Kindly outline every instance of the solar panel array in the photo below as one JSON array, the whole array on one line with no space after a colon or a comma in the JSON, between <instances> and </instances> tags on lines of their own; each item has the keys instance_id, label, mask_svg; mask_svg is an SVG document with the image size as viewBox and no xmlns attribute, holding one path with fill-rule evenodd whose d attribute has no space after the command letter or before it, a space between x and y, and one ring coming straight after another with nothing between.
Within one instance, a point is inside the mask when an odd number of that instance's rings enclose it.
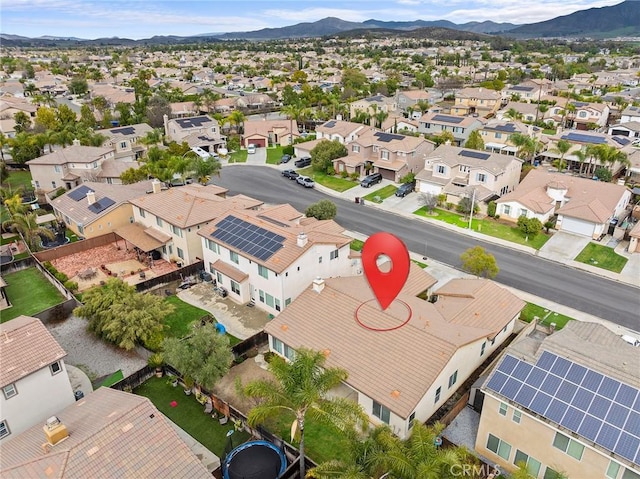
<instances>
[{"instance_id":1,"label":"solar panel array","mask_svg":"<svg viewBox=\"0 0 640 479\"><path fill-rule=\"evenodd\" d=\"M487 160L491 155L487 153L479 152L481 151L469 150L461 150L458 155L459 156L467 157L472 158L483 160Z\"/></svg>"},{"instance_id":2,"label":"solar panel array","mask_svg":"<svg viewBox=\"0 0 640 479\"><path fill-rule=\"evenodd\" d=\"M134 128L129 126L130 127L124 127L110 130L111 133L125 135L132 135L136 132Z\"/></svg>"},{"instance_id":3,"label":"solar panel array","mask_svg":"<svg viewBox=\"0 0 640 479\"><path fill-rule=\"evenodd\" d=\"M236 217L231 215L223 219L217 224L217 228L211 235L211 237L227 244L247 254L257 258L263 261L267 260L280 249L283 247L284 237Z\"/></svg>"},{"instance_id":4,"label":"solar panel array","mask_svg":"<svg viewBox=\"0 0 640 479\"><path fill-rule=\"evenodd\" d=\"M393 140L403 140L405 136L395 134L391 134L387 133L378 132L373 135L377 137L379 141L384 142L389 142Z\"/></svg>"},{"instance_id":5,"label":"solar panel array","mask_svg":"<svg viewBox=\"0 0 640 479\"><path fill-rule=\"evenodd\" d=\"M332 128L336 125L336 121L335 120L331 120L324 124L324 127L328 128Z\"/></svg>"},{"instance_id":6,"label":"solar panel array","mask_svg":"<svg viewBox=\"0 0 640 479\"><path fill-rule=\"evenodd\" d=\"M571 141L576 141L584 143L601 144L606 143L606 138L602 137L595 136L571 132L562 136L562 140L563 139Z\"/></svg>"},{"instance_id":7,"label":"solar panel array","mask_svg":"<svg viewBox=\"0 0 640 479\"><path fill-rule=\"evenodd\" d=\"M516 129L515 125L511 123L508 123L504 125L497 125L492 127L493 130L499 131L512 133L516 131Z\"/></svg>"},{"instance_id":8,"label":"solar panel array","mask_svg":"<svg viewBox=\"0 0 640 479\"><path fill-rule=\"evenodd\" d=\"M68 194L69 197L76 201L79 201L85 198L87 193L90 191L93 191L89 187L85 185L81 185L81 186L74 190L69 193Z\"/></svg>"},{"instance_id":9,"label":"solar panel array","mask_svg":"<svg viewBox=\"0 0 640 479\"><path fill-rule=\"evenodd\" d=\"M458 124L459 123L463 121L464 119L463 117L459 117L446 115L438 114L438 115L433 116L432 121L439 121Z\"/></svg>"},{"instance_id":10,"label":"solar panel array","mask_svg":"<svg viewBox=\"0 0 640 479\"><path fill-rule=\"evenodd\" d=\"M97 214L105 210L111 206L115 204L115 201L110 198L106 197L89 205L89 210L96 214Z\"/></svg>"},{"instance_id":11,"label":"solar panel array","mask_svg":"<svg viewBox=\"0 0 640 479\"><path fill-rule=\"evenodd\" d=\"M535 365L509 355L505 356L487 384L488 388L531 411L567 429L640 466L640 393L637 389L591 369L557 355L544 351Z\"/></svg>"},{"instance_id":12,"label":"solar panel array","mask_svg":"<svg viewBox=\"0 0 640 479\"><path fill-rule=\"evenodd\" d=\"M535 88L531 87L525 86L513 86L512 85L511 90L518 91L531 91Z\"/></svg>"},{"instance_id":13,"label":"solar panel array","mask_svg":"<svg viewBox=\"0 0 640 479\"><path fill-rule=\"evenodd\" d=\"M209 118L205 116L200 116L198 117L177 119L175 120L181 128L185 128L202 127L203 124L211 122Z\"/></svg>"},{"instance_id":14,"label":"solar panel array","mask_svg":"<svg viewBox=\"0 0 640 479\"><path fill-rule=\"evenodd\" d=\"M612 139L622 146L624 146L630 143L631 141L628 137L622 136L613 136Z\"/></svg>"}]
</instances>

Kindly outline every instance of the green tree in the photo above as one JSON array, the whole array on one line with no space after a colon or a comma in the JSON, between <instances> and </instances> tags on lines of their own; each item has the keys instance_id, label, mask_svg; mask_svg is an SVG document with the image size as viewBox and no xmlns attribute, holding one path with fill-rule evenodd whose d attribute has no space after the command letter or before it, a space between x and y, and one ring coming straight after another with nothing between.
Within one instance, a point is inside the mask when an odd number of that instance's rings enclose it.
<instances>
[{"instance_id":1,"label":"green tree","mask_svg":"<svg viewBox=\"0 0 640 479\"><path fill-rule=\"evenodd\" d=\"M479 207L478 203L474 200L472 196L462 196L456 206L456 211L465 215L470 215L473 207L473 212L474 214L479 211Z\"/></svg>"},{"instance_id":2,"label":"green tree","mask_svg":"<svg viewBox=\"0 0 640 479\"><path fill-rule=\"evenodd\" d=\"M535 218L527 218L525 215L518 217L517 224L520 230L525 236L530 237L528 236L534 237L542 231L543 226L539 219Z\"/></svg>"},{"instance_id":3,"label":"green tree","mask_svg":"<svg viewBox=\"0 0 640 479\"><path fill-rule=\"evenodd\" d=\"M33 135L25 132L19 132L14 138L10 139L11 151L11 155L15 163L23 164L27 161L36 158L40 155L40 150Z\"/></svg>"},{"instance_id":4,"label":"green tree","mask_svg":"<svg viewBox=\"0 0 640 479\"><path fill-rule=\"evenodd\" d=\"M572 145L569 141L562 139L557 142L556 147L550 149L551 152L561 154L560 158L555 162L556 169L557 167L559 171L563 171L566 167L566 163L564 160L566 153L571 149Z\"/></svg>"},{"instance_id":5,"label":"green tree","mask_svg":"<svg viewBox=\"0 0 640 479\"><path fill-rule=\"evenodd\" d=\"M454 136L452 132L448 131L442 131L439 135L435 136L433 140L438 146L445 144L449 141L449 144L453 145L457 144Z\"/></svg>"},{"instance_id":6,"label":"green tree","mask_svg":"<svg viewBox=\"0 0 640 479\"><path fill-rule=\"evenodd\" d=\"M311 205L306 209L305 214L308 217L314 217L319 220L329 220L334 218L337 214L337 208L336 204L329 200L323 199Z\"/></svg>"},{"instance_id":7,"label":"green tree","mask_svg":"<svg viewBox=\"0 0 640 479\"><path fill-rule=\"evenodd\" d=\"M267 418L286 414L293 418L292 433L299 433L300 477L305 478L305 461L303 460L305 452L305 422L308 417L316 421L331 424L343 431L354 433L356 426L360 425L364 429L368 423L368 418L360 406L354 401L340 397L327 397L327 393L347 379L347 372L343 369L325 366L326 357L320 352L299 348L290 362L279 356L275 356L267 367L276 380L255 380L244 386L243 391L246 396L260 400L259 404L249 411L248 423L253 426L264 422Z\"/></svg>"},{"instance_id":8,"label":"green tree","mask_svg":"<svg viewBox=\"0 0 640 479\"><path fill-rule=\"evenodd\" d=\"M46 107L39 107L36 113L35 121L35 125L36 129L40 131L45 130L53 130L57 128L59 124L56 116L56 112L52 108Z\"/></svg>"},{"instance_id":9,"label":"green tree","mask_svg":"<svg viewBox=\"0 0 640 479\"><path fill-rule=\"evenodd\" d=\"M473 130L470 134L464 146L465 148L483 151L485 148L484 142L478 130Z\"/></svg>"},{"instance_id":10,"label":"green tree","mask_svg":"<svg viewBox=\"0 0 640 479\"><path fill-rule=\"evenodd\" d=\"M77 118L76 114L67 104L63 104L58 106L56 115L57 119L60 124L60 128L63 128L68 125L74 127L76 126Z\"/></svg>"},{"instance_id":11,"label":"green tree","mask_svg":"<svg viewBox=\"0 0 640 479\"><path fill-rule=\"evenodd\" d=\"M167 338L162 342L164 360L181 372L183 376L192 378L195 382L211 391L216 383L228 372L233 360L233 356L227 336L219 333L214 324L208 323L203 326L196 327L191 335L183 339L173 338Z\"/></svg>"},{"instance_id":12,"label":"green tree","mask_svg":"<svg viewBox=\"0 0 640 479\"><path fill-rule=\"evenodd\" d=\"M14 128L16 133L20 133L27 132L31 127L32 123L30 117L24 112L20 111L14 114L14 120L15 124Z\"/></svg>"},{"instance_id":13,"label":"green tree","mask_svg":"<svg viewBox=\"0 0 640 479\"><path fill-rule=\"evenodd\" d=\"M342 157L347 156L348 152L345 146L337 140L331 141L327 139L323 139L311 150L312 166L314 171L323 172L327 172L330 168L333 169L333 160Z\"/></svg>"},{"instance_id":14,"label":"green tree","mask_svg":"<svg viewBox=\"0 0 640 479\"><path fill-rule=\"evenodd\" d=\"M200 157L197 157L190 162L189 167L192 172L193 172L199 183L206 185L207 183L213 175L220 176L221 165L218 160L211 158L206 160Z\"/></svg>"},{"instance_id":15,"label":"green tree","mask_svg":"<svg viewBox=\"0 0 640 479\"><path fill-rule=\"evenodd\" d=\"M517 156L522 159L530 163L541 147L541 143L536 139L527 135L519 133L515 133L510 135L509 139L518 149Z\"/></svg>"},{"instance_id":16,"label":"green tree","mask_svg":"<svg viewBox=\"0 0 640 479\"><path fill-rule=\"evenodd\" d=\"M599 181L608 182L612 181L612 174L610 170L606 167L602 166L600 166L596 168L594 172L594 176L598 178Z\"/></svg>"},{"instance_id":17,"label":"green tree","mask_svg":"<svg viewBox=\"0 0 640 479\"><path fill-rule=\"evenodd\" d=\"M492 279L498 274L499 270L494 256L480 246L475 246L462 253L460 257L463 270L477 276Z\"/></svg>"},{"instance_id":18,"label":"green tree","mask_svg":"<svg viewBox=\"0 0 640 479\"><path fill-rule=\"evenodd\" d=\"M52 240L55 236L51 230L38 224L37 221L37 216L35 212L19 212L19 209L11 218L2 224L3 229L19 233L32 251L38 251L40 248L42 235Z\"/></svg>"},{"instance_id":19,"label":"green tree","mask_svg":"<svg viewBox=\"0 0 640 479\"><path fill-rule=\"evenodd\" d=\"M90 128L95 128L97 124L97 121L93 112L87 103L81 106L81 116L80 121L85 125Z\"/></svg>"},{"instance_id":20,"label":"green tree","mask_svg":"<svg viewBox=\"0 0 640 479\"><path fill-rule=\"evenodd\" d=\"M166 316L174 311L174 306L167 303L159 296L147 293L143 294L137 292L135 287L129 285L118 278L107 279L104 286L90 289L83 296L84 304L74 310L74 314L89 321L89 329L100 337L126 350L131 350L139 343L144 343L150 340L164 329L163 321Z\"/></svg>"},{"instance_id":21,"label":"green tree","mask_svg":"<svg viewBox=\"0 0 640 479\"><path fill-rule=\"evenodd\" d=\"M242 134L243 130L243 126L246 119L245 115L239 110L234 110L227 117L231 125L235 125L236 132Z\"/></svg>"},{"instance_id":22,"label":"green tree","mask_svg":"<svg viewBox=\"0 0 640 479\"><path fill-rule=\"evenodd\" d=\"M131 184L148 179L149 173L146 165L143 165L139 168L130 168L124 171L120 176L120 178L123 184Z\"/></svg>"}]
</instances>

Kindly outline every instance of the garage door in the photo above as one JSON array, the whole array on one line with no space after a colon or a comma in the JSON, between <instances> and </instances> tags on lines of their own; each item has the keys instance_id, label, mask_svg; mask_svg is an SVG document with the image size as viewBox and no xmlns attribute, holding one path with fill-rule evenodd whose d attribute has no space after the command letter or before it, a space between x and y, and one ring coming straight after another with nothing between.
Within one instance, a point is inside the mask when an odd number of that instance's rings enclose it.
<instances>
[{"instance_id":1,"label":"garage door","mask_svg":"<svg viewBox=\"0 0 640 479\"><path fill-rule=\"evenodd\" d=\"M395 181L395 171L387 169L379 168L378 171L382 176L384 179L388 179L392 181Z\"/></svg>"},{"instance_id":2,"label":"garage door","mask_svg":"<svg viewBox=\"0 0 640 479\"><path fill-rule=\"evenodd\" d=\"M570 218L565 216L562 221L561 230L564 231L581 235L586 236L590 238L593 237L594 229L594 224L589 222L573 218Z\"/></svg>"},{"instance_id":3,"label":"garage door","mask_svg":"<svg viewBox=\"0 0 640 479\"><path fill-rule=\"evenodd\" d=\"M251 139L250 138L249 143L256 145L258 147L265 147L266 145L266 139L262 138L263 139L254 138L256 139Z\"/></svg>"}]
</instances>

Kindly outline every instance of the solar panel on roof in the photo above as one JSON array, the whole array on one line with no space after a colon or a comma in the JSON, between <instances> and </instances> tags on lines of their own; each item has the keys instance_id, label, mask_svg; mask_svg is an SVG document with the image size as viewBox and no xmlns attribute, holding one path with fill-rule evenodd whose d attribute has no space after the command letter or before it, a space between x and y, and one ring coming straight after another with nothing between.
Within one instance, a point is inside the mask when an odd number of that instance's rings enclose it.
<instances>
[{"instance_id":1,"label":"solar panel on roof","mask_svg":"<svg viewBox=\"0 0 640 479\"><path fill-rule=\"evenodd\" d=\"M115 134L128 135L132 135L135 133L135 129L132 127L123 127L121 128L111 129L110 132Z\"/></svg>"},{"instance_id":2,"label":"solar panel on roof","mask_svg":"<svg viewBox=\"0 0 640 479\"><path fill-rule=\"evenodd\" d=\"M115 201L110 198L106 197L89 205L89 210L96 214L100 213L105 210L111 206L115 204Z\"/></svg>"},{"instance_id":3,"label":"solar panel on roof","mask_svg":"<svg viewBox=\"0 0 640 479\"><path fill-rule=\"evenodd\" d=\"M217 224L217 228L210 236L233 247L247 254L255 257L263 261L267 260L281 248L283 247L284 237L253 224L245 221L232 215L229 215Z\"/></svg>"},{"instance_id":4,"label":"solar panel on roof","mask_svg":"<svg viewBox=\"0 0 640 479\"><path fill-rule=\"evenodd\" d=\"M536 389L527 385L523 385L522 387L516 396L515 399L518 403L528 408L536 393Z\"/></svg>"},{"instance_id":5,"label":"solar panel on roof","mask_svg":"<svg viewBox=\"0 0 640 479\"><path fill-rule=\"evenodd\" d=\"M481 151L469 150L461 150L458 155L460 156L478 159L483 160L487 160L491 155L487 153L479 152Z\"/></svg>"},{"instance_id":6,"label":"solar panel on roof","mask_svg":"<svg viewBox=\"0 0 640 479\"><path fill-rule=\"evenodd\" d=\"M640 443L640 438L632 435L626 432L622 432L615 447L614 452L627 459L634 462Z\"/></svg>"},{"instance_id":7,"label":"solar panel on roof","mask_svg":"<svg viewBox=\"0 0 640 479\"><path fill-rule=\"evenodd\" d=\"M571 366L569 371L566 376L566 379L576 384L580 384L586 374L587 369L580 365L573 363Z\"/></svg>"},{"instance_id":8,"label":"solar panel on roof","mask_svg":"<svg viewBox=\"0 0 640 479\"><path fill-rule=\"evenodd\" d=\"M520 362L513 371L512 376L524 382L530 372L534 367L528 363L524 362Z\"/></svg>"},{"instance_id":9,"label":"solar panel on roof","mask_svg":"<svg viewBox=\"0 0 640 479\"><path fill-rule=\"evenodd\" d=\"M532 369L526 383L536 388L540 388L541 385L547 375L546 372L536 367Z\"/></svg>"},{"instance_id":10,"label":"solar panel on roof","mask_svg":"<svg viewBox=\"0 0 640 479\"><path fill-rule=\"evenodd\" d=\"M623 405L628 407L632 407L636 398L638 391L635 389L625 384L621 384L617 394L616 393L615 401Z\"/></svg>"},{"instance_id":11,"label":"solar panel on roof","mask_svg":"<svg viewBox=\"0 0 640 479\"><path fill-rule=\"evenodd\" d=\"M577 409L573 407L569 407L563 418L560 423L563 426L573 431L577 432L578 429L585 415L584 412Z\"/></svg>"},{"instance_id":12,"label":"solar panel on roof","mask_svg":"<svg viewBox=\"0 0 640 479\"><path fill-rule=\"evenodd\" d=\"M508 124L501 125L497 125L492 127L493 130L505 132L512 133L516 131L516 129L515 125L511 123L506 123Z\"/></svg>"},{"instance_id":13,"label":"solar panel on roof","mask_svg":"<svg viewBox=\"0 0 640 479\"><path fill-rule=\"evenodd\" d=\"M518 360L511 356L507 355L500 364L498 368L498 371L500 371L508 375L510 374L518 363Z\"/></svg>"},{"instance_id":14,"label":"solar panel on roof","mask_svg":"<svg viewBox=\"0 0 640 479\"><path fill-rule=\"evenodd\" d=\"M578 389L578 386L564 380L556 392L555 396L567 403L571 402L575 394Z\"/></svg>"},{"instance_id":15,"label":"solar panel on roof","mask_svg":"<svg viewBox=\"0 0 640 479\"><path fill-rule=\"evenodd\" d=\"M600 419L604 419L611 405L611 401L603 397L596 395L593 400L588 410L588 413Z\"/></svg>"},{"instance_id":16,"label":"solar panel on roof","mask_svg":"<svg viewBox=\"0 0 640 479\"><path fill-rule=\"evenodd\" d=\"M393 140L400 140L404 139L404 136L395 134L385 133L381 132L377 132L373 135L377 137L379 141L384 142L389 142Z\"/></svg>"},{"instance_id":17,"label":"solar panel on roof","mask_svg":"<svg viewBox=\"0 0 640 479\"><path fill-rule=\"evenodd\" d=\"M624 146L630 143L632 141L628 138L623 136L613 136L612 139L622 146Z\"/></svg>"},{"instance_id":18,"label":"solar panel on roof","mask_svg":"<svg viewBox=\"0 0 640 479\"><path fill-rule=\"evenodd\" d=\"M588 389L592 391L596 391L600 385L602 381L604 376L601 374L591 370L589 370L585 376L581 384L583 387Z\"/></svg>"},{"instance_id":19,"label":"solar panel on roof","mask_svg":"<svg viewBox=\"0 0 640 479\"><path fill-rule=\"evenodd\" d=\"M587 415L584 418L581 424L578 429L578 433L587 438L591 440L595 439L603 423L599 420L591 416Z\"/></svg>"},{"instance_id":20,"label":"solar panel on roof","mask_svg":"<svg viewBox=\"0 0 640 479\"><path fill-rule=\"evenodd\" d=\"M567 409L567 405L559 400L554 399L550 404L544 414L548 418L553 421L559 424Z\"/></svg>"},{"instance_id":21,"label":"solar panel on roof","mask_svg":"<svg viewBox=\"0 0 640 479\"><path fill-rule=\"evenodd\" d=\"M604 422L595 441L597 443L609 450L613 450L620 435L620 429L614 427Z\"/></svg>"},{"instance_id":22,"label":"solar panel on roof","mask_svg":"<svg viewBox=\"0 0 640 479\"><path fill-rule=\"evenodd\" d=\"M332 120L325 123L324 127L328 128L332 128L336 125L336 121L334 120Z\"/></svg>"},{"instance_id":23,"label":"solar panel on roof","mask_svg":"<svg viewBox=\"0 0 640 479\"><path fill-rule=\"evenodd\" d=\"M603 381L600 386L597 393L609 399L613 399L615 396L620 386L620 382L608 377L604 377Z\"/></svg>"},{"instance_id":24,"label":"solar panel on roof","mask_svg":"<svg viewBox=\"0 0 640 479\"><path fill-rule=\"evenodd\" d=\"M85 185L82 185L70 192L68 194L69 197L76 201L80 201L86 197L87 192L92 191L89 187Z\"/></svg>"},{"instance_id":25,"label":"solar panel on roof","mask_svg":"<svg viewBox=\"0 0 640 479\"><path fill-rule=\"evenodd\" d=\"M496 371L490 380L488 384L488 387L496 391L500 391L500 390L504 385L508 377L508 376L498 371Z\"/></svg>"},{"instance_id":26,"label":"solar panel on roof","mask_svg":"<svg viewBox=\"0 0 640 479\"><path fill-rule=\"evenodd\" d=\"M550 371L558 376L564 377L568 371L571 363L564 358L558 357L555 362Z\"/></svg>"},{"instance_id":27,"label":"solar panel on roof","mask_svg":"<svg viewBox=\"0 0 640 479\"><path fill-rule=\"evenodd\" d=\"M522 384L522 382L512 378L509 378L500 392L509 398L515 398L515 396L519 390Z\"/></svg>"},{"instance_id":28,"label":"solar panel on roof","mask_svg":"<svg viewBox=\"0 0 640 479\"><path fill-rule=\"evenodd\" d=\"M184 118L180 118L175 120L178 125L182 128L186 128L201 127L204 125L203 124L211 122L209 118L205 116L198 116L200 117Z\"/></svg>"},{"instance_id":29,"label":"solar panel on roof","mask_svg":"<svg viewBox=\"0 0 640 479\"><path fill-rule=\"evenodd\" d=\"M432 121L437 121L451 123L457 124L463 121L464 119L463 117L451 116L447 115L437 114L432 119Z\"/></svg>"},{"instance_id":30,"label":"solar panel on roof","mask_svg":"<svg viewBox=\"0 0 640 479\"><path fill-rule=\"evenodd\" d=\"M560 378L552 375L548 375L545 379L540 388L543 391L551 395L555 395L562 382Z\"/></svg>"},{"instance_id":31,"label":"solar panel on roof","mask_svg":"<svg viewBox=\"0 0 640 479\"><path fill-rule=\"evenodd\" d=\"M544 413L548 406L551 401L552 397L545 393L539 391L531 403L529 409L541 415Z\"/></svg>"},{"instance_id":32,"label":"solar panel on roof","mask_svg":"<svg viewBox=\"0 0 640 479\"><path fill-rule=\"evenodd\" d=\"M555 362L556 356L546 351L544 351L539 359L536 364L540 368L544 370L549 371L554 362ZM511 358L516 361L515 358Z\"/></svg>"},{"instance_id":33,"label":"solar panel on roof","mask_svg":"<svg viewBox=\"0 0 640 479\"><path fill-rule=\"evenodd\" d=\"M611 402L611 407L608 412L606 418L605 416L605 421L610 423L615 426L622 428L625 424L629 415L630 410L620 405L615 402Z\"/></svg>"},{"instance_id":34,"label":"solar panel on roof","mask_svg":"<svg viewBox=\"0 0 640 479\"><path fill-rule=\"evenodd\" d=\"M574 397L571 403L576 408L586 412L594 397L594 393L591 392L583 388L579 388Z\"/></svg>"},{"instance_id":35,"label":"solar panel on roof","mask_svg":"<svg viewBox=\"0 0 640 479\"><path fill-rule=\"evenodd\" d=\"M563 136L561 138L569 141L573 141L585 143L597 144L601 144L606 143L606 139L603 137L588 135L571 132Z\"/></svg>"}]
</instances>

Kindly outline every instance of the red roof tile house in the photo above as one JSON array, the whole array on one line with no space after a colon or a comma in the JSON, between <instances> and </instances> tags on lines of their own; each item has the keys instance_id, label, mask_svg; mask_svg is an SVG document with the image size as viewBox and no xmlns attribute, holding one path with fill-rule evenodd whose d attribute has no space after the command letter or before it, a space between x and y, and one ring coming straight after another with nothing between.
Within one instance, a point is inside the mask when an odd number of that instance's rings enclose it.
<instances>
[{"instance_id":1,"label":"red roof tile house","mask_svg":"<svg viewBox=\"0 0 640 479\"><path fill-rule=\"evenodd\" d=\"M242 138L242 143L245 147L251 144L261 147L273 146L277 145L286 146L292 144L300 136L296 120L281 119L283 120L247 121L244 124L244 132Z\"/></svg>"},{"instance_id":2,"label":"red roof tile house","mask_svg":"<svg viewBox=\"0 0 640 479\"><path fill-rule=\"evenodd\" d=\"M66 479L99 478L190 478L211 479L211 474L199 459L178 435L171 423L153 405L147 398L107 388L101 387L93 393L63 409L59 408L50 420L44 420L2 445L0 457L0 475L4 478L55 478Z\"/></svg>"},{"instance_id":3,"label":"red roof tile house","mask_svg":"<svg viewBox=\"0 0 640 479\"><path fill-rule=\"evenodd\" d=\"M44 420L51 415L75 401L74 395L64 362L66 353L39 319L26 316L19 316L14 319L0 325L0 356L2 360L0 371L0 387L2 391L0 398L0 443L2 447L1 458L8 456L5 446L8 441L35 424Z\"/></svg>"},{"instance_id":4,"label":"red roof tile house","mask_svg":"<svg viewBox=\"0 0 640 479\"><path fill-rule=\"evenodd\" d=\"M328 366L344 368L348 373L347 379L334 394L355 400L362 406L373 424L387 423L401 439L410 433L414 421L425 422L446 401L471 374L509 335L525 303L506 290L487 280L477 279L459 279L451 281L438 290L429 302L417 296L429 295L436 280L412 263L408 280L398 297L385 312L381 310L364 276L318 279L286 309L266 326L271 350L291 359L297 349L303 347L325 352Z\"/></svg>"}]
</instances>

